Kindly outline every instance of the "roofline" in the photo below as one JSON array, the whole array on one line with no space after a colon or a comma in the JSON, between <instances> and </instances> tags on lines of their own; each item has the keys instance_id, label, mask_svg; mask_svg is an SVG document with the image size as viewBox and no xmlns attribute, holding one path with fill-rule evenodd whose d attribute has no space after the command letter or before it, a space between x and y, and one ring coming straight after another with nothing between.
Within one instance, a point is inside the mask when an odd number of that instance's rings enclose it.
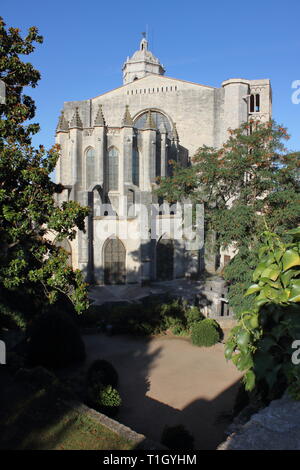
<instances>
[{"instance_id":1,"label":"roofline","mask_svg":"<svg viewBox=\"0 0 300 470\"><path fill-rule=\"evenodd\" d=\"M147 78L151 75L153 75L156 77L165 78L185 83L187 83L195 85L213 89L219 89L219 88L201 84L181 79L178 79L171 77L163 75L155 74L149 74L141 78L135 80L134 83L136 83L143 80ZM131 83L124 84L120 86L96 96L90 99L94 99L112 92L125 87L132 85L133 82L129 82Z\"/></svg>"}]
</instances>

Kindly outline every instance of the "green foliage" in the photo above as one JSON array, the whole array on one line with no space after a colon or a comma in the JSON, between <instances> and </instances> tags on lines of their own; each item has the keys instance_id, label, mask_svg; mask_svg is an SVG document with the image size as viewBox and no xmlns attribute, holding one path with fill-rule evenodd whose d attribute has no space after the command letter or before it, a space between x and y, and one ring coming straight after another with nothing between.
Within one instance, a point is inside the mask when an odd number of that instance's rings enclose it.
<instances>
[{"instance_id":1,"label":"green foliage","mask_svg":"<svg viewBox=\"0 0 300 470\"><path fill-rule=\"evenodd\" d=\"M192 306L187 308L186 309L184 313L184 314L186 322L186 327L189 332L191 328L192 328L195 323L197 323L205 318L203 314L201 312L199 308L195 306Z\"/></svg>"},{"instance_id":2,"label":"green foliage","mask_svg":"<svg viewBox=\"0 0 300 470\"><path fill-rule=\"evenodd\" d=\"M292 342L300 337L300 227L286 232L282 237L270 232L264 232L262 244L258 252L259 262L253 274L253 282L246 292L246 296L253 296L252 307L242 312L237 326L232 329L225 349L225 357L232 360L239 370L244 372L244 382L247 391L255 390L262 400L267 401L279 396L288 385L294 396L296 396L300 381L300 367L292 364ZM283 241L289 238L290 242Z\"/></svg>"},{"instance_id":3,"label":"green foliage","mask_svg":"<svg viewBox=\"0 0 300 470\"><path fill-rule=\"evenodd\" d=\"M299 152L288 153L282 142L289 137L285 129L272 121L261 123L252 121L242 124L240 128L230 131L229 140L219 149L202 146L193 158L193 164L187 169L174 162L173 177L161 179L157 195L170 202L187 198L196 203L204 203L206 230L214 230L218 235L216 248L231 246L236 249L237 254L224 271L224 276L229 282L229 299L230 305L236 314L249 306L249 300L243 295L248 285L257 260L254 255L258 251L260 235L267 226L268 230L279 234L297 225L300 215L299 192Z\"/></svg>"},{"instance_id":4,"label":"green foliage","mask_svg":"<svg viewBox=\"0 0 300 470\"><path fill-rule=\"evenodd\" d=\"M89 387L88 390L88 398L89 404L99 411L104 413L110 416L115 416L117 413L122 403L122 400L118 391L110 385L105 386L101 384L96 384Z\"/></svg>"},{"instance_id":5,"label":"green foliage","mask_svg":"<svg viewBox=\"0 0 300 470\"><path fill-rule=\"evenodd\" d=\"M217 343L220 339L219 325L215 320L207 318L203 320L198 323L194 323L192 327L191 339L193 344L202 347L208 347L212 346Z\"/></svg>"},{"instance_id":6,"label":"green foliage","mask_svg":"<svg viewBox=\"0 0 300 470\"><path fill-rule=\"evenodd\" d=\"M117 372L111 363L105 360L98 359L93 362L90 366L87 372L87 382L88 386L98 385L101 384L105 386L111 385L113 387L117 387L118 383L118 376Z\"/></svg>"},{"instance_id":7,"label":"green foliage","mask_svg":"<svg viewBox=\"0 0 300 470\"><path fill-rule=\"evenodd\" d=\"M183 425L178 425L176 426L165 426L164 430L163 430L161 439L161 443L167 447L172 450L190 450L194 449L194 438L189 432Z\"/></svg>"},{"instance_id":8,"label":"green foliage","mask_svg":"<svg viewBox=\"0 0 300 470\"><path fill-rule=\"evenodd\" d=\"M56 233L56 240L73 239L77 229L84 230L84 220L89 211L73 201L64 203L60 206L55 203L55 196L64 189L52 182L50 176L56 165L59 155L59 147L55 146L47 152L41 145L37 150L31 146L31 136L39 130L38 124L24 124L35 116L35 102L23 92L25 86L36 86L41 75L30 63L22 61L21 57L34 51L34 43L42 43L42 38L35 27L30 28L27 36L23 40L17 28L7 28L0 17L0 31L1 39L0 78L6 84L6 103L0 106L0 297L5 296L6 314L11 308L13 320L29 322L11 307L15 297L22 291L24 307L28 301L31 305L30 318L41 313L50 304L55 303L60 295L68 297L79 314L88 307L86 287L80 271L73 271L67 262L68 256L66 252L50 241L50 234ZM11 293L10 299L6 291Z\"/></svg>"},{"instance_id":9,"label":"green foliage","mask_svg":"<svg viewBox=\"0 0 300 470\"><path fill-rule=\"evenodd\" d=\"M196 321L200 321L203 317L198 307L189 307L183 302L177 299L173 300L167 300L162 304L159 299L150 301L144 304L140 303L129 303L126 305L105 305L103 306L91 305L85 314L80 317L80 323L86 326L98 325L104 327L105 324L110 325L115 333L129 333L137 335L144 335L148 336L166 332L167 330L171 330L175 334L188 334L192 325Z\"/></svg>"},{"instance_id":10,"label":"green foliage","mask_svg":"<svg viewBox=\"0 0 300 470\"><path fill-rule=\"evenodd\" d=\"M28 358L31 365L39 365L53 369L67 366L85 359L85 347L78 328L75 323L69 315L60 311L52 311L41 316L35 323L29 332L28 353Z\"/></svg>"}]
</instances>

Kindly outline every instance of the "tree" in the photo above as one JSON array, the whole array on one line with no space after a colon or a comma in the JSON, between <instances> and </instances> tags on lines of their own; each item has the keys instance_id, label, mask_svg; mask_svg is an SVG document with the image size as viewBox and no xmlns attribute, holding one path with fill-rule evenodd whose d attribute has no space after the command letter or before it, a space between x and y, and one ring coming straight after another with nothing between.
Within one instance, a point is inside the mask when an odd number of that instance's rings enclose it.
<instances>
[{"instance_id":1,"label":"tree","mask_svg":"<svg viewBox=\"0 0 300 470\"><path fill-rule=\"evenodd\" d=\"M231 283L229 291L229 301L235 312L239 313L247 304L251 304L251 298L247 299L243 295L248 285L257 262L257 247L260 243L260 235L265 229L279 234L299 223L300 210L299 199L299 152L288 153L282 141L289 138L286 129L272 121L265 123L251 121L241 125L238 129L229 131L229 138L220 149L201 147L194 156L191 167L182 168L177 163L173 164L174 168L173 177L161 179L158 195L170 201L178 200L188 197L195 203L205 203L205 222L207 231L211 229L217 233L217 246L225 248L232 245L238 253L224 270L224 277Z\"/></svg>"},{"instance_id":2,"label":"tree","mask_svg":"<svg viewBox=\"0 0 300 470\"><path fill-rule=\"evenodd\" d=\"M27 55L33 52L35 48L34 43L42 43L43 39L35 27L30 28L27 36L23 39L18 28L10 28L6 30L4 21L0 17L0 78L6 84L6 103L0 105L0 283L0 323L7 316L15 322L24 325L35 315L40 313L59 300L69 298L78 313L83 312L87 306L87 290L80 271L75 271L68 265L66 252L49 240L48 231L56 232L56 240L74 239L77 229L84 230L84 220L88 213L88 208L84 208L74 201L66 202L60 207L55 202L55 195L62 191L63 187L52 182L50 176L59 157L59 147L55 146L48 151L41 146L36 150L31 144L31 138L39 129L39 125L29 122L35 115L35 102L23 92L25 86L36 87L41 75L32 65L21 60L20 55Z\"/></svg>"},{"instance_id":3,"label":"tree","mask_svg":"<svg viewBox=\"0 0 300 470\"><path fill-rule=\"evenodd\" d=\"M286 388L294 398L300 399L300 367L298 363L292 360L295 347L299 347L300 321L300 227L289 231L288 234L291 238L291 242L285 243L282 237L270 232L264 232L260 249L258 254L259 262L253 274L253 284L247 289L246 296L252 295L254 296L251 308L243 311L237 324L231 331L226 343L225 352L226 359L231 359L238 369L244 373L243 379L246 390L255 393L251 396L264 402L280 397Z\"/></svg>"}]
</instances>

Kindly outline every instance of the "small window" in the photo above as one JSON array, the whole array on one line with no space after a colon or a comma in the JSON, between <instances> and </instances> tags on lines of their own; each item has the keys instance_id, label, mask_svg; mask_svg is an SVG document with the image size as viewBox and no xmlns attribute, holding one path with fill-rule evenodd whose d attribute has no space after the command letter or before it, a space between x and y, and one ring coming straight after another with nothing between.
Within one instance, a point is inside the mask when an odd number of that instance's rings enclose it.
<instances>
[{"instance_id":1,"label":"small window","mask_svg":"<svg viewBox=\"0 0 300 470\"><path fill-rule=\"evenodd\" d=\"M255 112L260 112L260 95L258 94L257 93L255 99L256 103L255 103L256 105L255 110L257 111Z\"/></svg>"},{"instance_id":2,"label":"small window","mask_svg":"<svg viewBox=\"0 0 300 470\"><path fill-rule=\"evenodd\" d=\"M254 96L252 93L250 96L250 113L254 112L254 106L255 108L254 103Z\"/></svg>"}]
</instances>

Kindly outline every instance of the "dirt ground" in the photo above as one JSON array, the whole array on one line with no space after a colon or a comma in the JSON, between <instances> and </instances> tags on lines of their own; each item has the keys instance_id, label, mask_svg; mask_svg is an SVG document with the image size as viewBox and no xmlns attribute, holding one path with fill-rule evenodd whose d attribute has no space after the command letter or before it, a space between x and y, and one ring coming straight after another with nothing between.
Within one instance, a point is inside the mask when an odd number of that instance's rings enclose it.
<instances>
[{"instance_id":1,"label":"dirt ground","mask_svg":"<svg viewBox=\"0 0 300 470\"><path fill-rule=\"evenodd\" d=\"M154 440L160 441L164 426L183 424L195 436L195 449L215 449L226 437L224 433L230 421L230 416L238 386L240 375L232 363L224 359L224 345L220 343L210 348L200 348L192 345L188 339L164 336L151 339L140 339L124 336L108 336L96 334L85 336L88 362L100 357L109 360L118 371L120 382L120 391L123 403L118 420L124 424Z\"/></svg>"}]
</instances>

